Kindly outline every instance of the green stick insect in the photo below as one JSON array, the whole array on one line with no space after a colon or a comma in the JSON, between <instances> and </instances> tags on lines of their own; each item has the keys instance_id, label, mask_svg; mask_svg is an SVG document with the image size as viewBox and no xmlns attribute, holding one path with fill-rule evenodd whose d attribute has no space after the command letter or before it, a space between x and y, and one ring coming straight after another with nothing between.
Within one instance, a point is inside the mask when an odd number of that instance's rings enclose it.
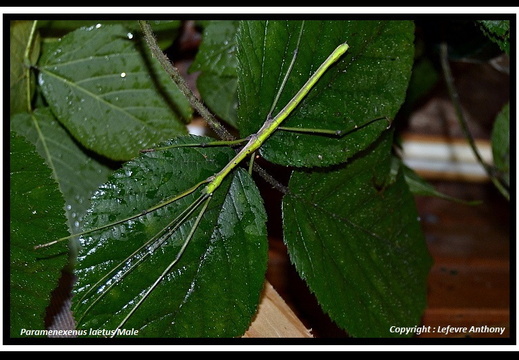
<instances>
[{"instance_id":1,"label":"green stick insect","mask_svg":"<svg viewBox=\"0 0 519 360\"><path fill-rule=\"evenodd\" d=\"M147 289L140 294L139 300L133 303L131 309L118 324L115 330L121 329L136 312L179 261L189 244L195 232L206 212L215 192L221 185L225 178L246 159L255 153L273 133L279 130L310 131L319 134L342 136L343 132L333 130L295 129L285 128L280 125L297 107L312 89L326 71L346 53L349 47L347 43L343 43L337 46L286 105L274 117L272 114L295 62L303 27L302 25L295 52L266 120L259 130L245 139L226 141L216 141L205 144L181 144L146 150L142 152L167 150L173 147L202 146L212 146L245 144L227 164L218 172L184 191L141 212L117 221L75 234L38 246L37 248L46 247L72 238L86 235L93 232L129 222L164 207L199 191L200 195L188 206L173 219L158 233L152 237L120 263L110 270L77 300L80 304L86 297L95 293L98 297L85 308L79 316L78 322L97 303L123 278L138 267L153 253L153 249L157 249L189 219L194 217L194 221L176 255ZM127 264L133 259L130 266L122 264Z\"/></svg>"}]
</instances>

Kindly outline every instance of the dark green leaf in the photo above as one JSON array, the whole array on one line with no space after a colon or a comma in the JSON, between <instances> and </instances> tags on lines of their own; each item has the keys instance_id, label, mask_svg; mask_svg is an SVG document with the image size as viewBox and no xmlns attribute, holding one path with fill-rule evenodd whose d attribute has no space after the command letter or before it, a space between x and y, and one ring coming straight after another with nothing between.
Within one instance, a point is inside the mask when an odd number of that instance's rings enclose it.
<instances>
[{"instance_id":1,"label":"dark green leaf","mask_svg":"<svg viewBox=\"0 0 519 360\"><path fill-rule=\"evenodd\" d=\"M507 182L509 183L510 154L510 121L509 104L506 104L496 118L492 134L492 145L494 164L497 168L507 174Z\"/></svg>"},{"instance_id":2,"label":"dark green leaf","mask_svg":"<svg viewBox=\"0 0 519 360\"><path fill-rule=\"evenodd\" d=\"M242 335L247 329L258 304L265 273L267 260L266 217L261 198L250 176L242 170L237 170L216 190L202 219L180 260L136 310L122 328L139 330L139 337L230 337ZM165 242L140 252L134 257L129 256L151 238L161 233L176 216L193 203L202 190L198 191L135 220L87 235L81 240L84 247L79 259L73 309L80 330L90 328L112 330L117 327L144 293L160 276L176 256L192 228L201 206L184 221L176 231L164 237ZM147 153L126 164L112 176L108 183L102 186L92 200L93 205L86 226L92 228L138 213L166 199L179 194L218 171L231 159L234 151L228 148L208 147L182 147ZM192 136L178 138L165 144L199 143L208 139ZM148 250L150 256L133 270L125 273ZM120 270L110 274L110 269L121 264ZM116 284L107 291L110 283Z\"/></svg>"},{"instance_id":3,"label":"dark green leaf","mask_svg":"<svg viewBox=\"0 0 519 360\"><path fill-rule=\"evenodd\" d=\"M49 108L40 108L31 113L21 113L11 117L11 128L24 136L35 146L38 153L52 170L52 176L56 180L65 199L65 208L69 223L70 232L77 232L82 218L89 207L90 198L99 185L106 181L111 172L111 168L86 153L70 136L62 126L57 122Z\"/></svg>"},{"instance_id":4,"label":"dark green leaf","mask_svg":"<svg viewBox=\"0 0 519 360\"><path fill-rule=\"evenodd\" d=\"M60 244L47 248L35 250L35 246L55 240L59 237L68 235L63 208L64 201L56 183L52 178L50 170L31 144L11 131L10 136L10 238L10 248L9 259L10 269L9 308L11 337L26 337L22 330L43 330L45 311L50 302L51 291L56 287L62 270L68 259L66 245Z\"/></svg>"},{"instance_id":5,"label":"dark green leaf","mask_svg":"<svg viewBox=\"0 0 519 360\"><path fill-rule=\"evenodd\" d=\"M510 54L510 21L506 20L482 20L478 21L480 25L482 30L486 36L498 45L506 54Z\"/></svg>"},{"instance_id":6,"label":"dark green leaf","mask_svg":"<svg viewBox=\"0 0 519 360\"><path fill-rule=\"evenodd\" d=\"M492 143L492 149L494 165L499 172L499 176L502 180L508 189L510 185L510 119L509 104L506 104L498 115L494 124L491 137Z\"/></svg>"},{"instance_id":7,"label":"dark green leaf","mask_svg":"<svg viewBox=\"0 0 519 360\"><path fill-rule=\"evenodd\" d=\"M235 35L237 30L238 25L238 21L210 21L204 28L203 39L194 62L190 67L190 71L202 71L197 80L197 88L208 107L218 116L231 125L236 126L236 122L237 116L236 111L238 102L236 89L237 87L237 67Z\"/></svg>"},{"instance_id":8,"label":"dark green leaf","mask_svg":"<svg viewBox=\"0 0 519 360\"><path fill-rule=\"evenodd\" d=\"M404 113L408 117L410 113L422 98L429 93L440 77L438 72L434 66L433 62L427 57L417 59L414 64L411 77L407 91L407 96L400 112L400 114Z\"/></svg>"},{"instance_id":9,"label":"dark green leaf","mask_svg":"<svg viewBox=\"0 0 519 360\"><path fill-rule=\"evenodd\" d=\"M39 63L40 76L39 82L46 99L58 119L76 139L86 147L106 157L117 160L126 160L135 156L141 149L150 147L159 142L186 132L184 122L190 115L191 110L185 98L156 61L143 50L145 45L141 42L137 33L131 33L123 27L104 25L78 29L45 48Z\"/></svg>"},{"instance_id":10,"label":"dark green leaf","mask_svg":"<svg viewBox=\"0 0 519 360\"><path fill-rule=\"evenodd\" d=\"M297 166L323 166L343 162L371 144L389 124L385 121L371 121L381 117L393 118L404 100L413 62L413 51L414 28L411 21L306 21L292 72L274 111L273 116L290 100L317 68L340 43L347 42L351 48L335 65L330 68L289 118L285 120L283 126L316 129L340 130L348 133L341 138L283 131L276 132L261 149L261 154L268 160L279 164ZM238 95L240 100L239 117L239 129L242 136L256 132L265 120L291 61L298 40L301 27L301 21L245 21L240 23L238 34L238 54L239 66Z\"/></svg>"},{"instance_id":11,"label":"dark green leaf","mask_svg":"<svg viewBox=\"0 0 519 360\"><path fill-rule=\"evenodd\" d=\"M97 24L106 25L122 25L130 31L135 32L141 31L137 20L68 20L42 20L38 21L38 27L44 37L61 37L81 27L87 27L96 26ZM153 30L162 49L165 49L166 47L171 45L177 34L183 22L179 20L150 20L149 22Z\"/></svg>"},{"instance_id":12,"label":"dark green leaf","mask_svg":"<svg viewBox=\"0 0 519 360\"><path fill-rule=\"evenodd\" d=\"M39 56L40 50L40 45L38 33L33 30L35 21L12 21L10 24L10 115L14 114L18 112L30 111L31 100L34 92L34 74L29 67L35 64Z\"/></svg>"},{"instance_id":13,"label":"dark green leaf","mask_svg":"<svg viewBox=\"0 0 519 360\"><path fill-rule=\"evenodd\" d=\"M352 161L328 172L294 172L289 184L290 192L283 200L284 234L291 259L300 274L306 281L323 308L337 324L356 337L389 337L396 335L390 331L390 326L412 326L418 324L425 306L427 276L431 262L421 230L413 199L402 174L398 174L393 183L389 182L391 136L384 136L383 140L375 144Z\"/></svg>"},{"instance_id":14,"label":"dark green leaf","mask_svg":"<svg viewBox=\"0 0 519 360\"><path fill-rule=\"evenodd\" d=\"M209 21L204 28L203 39L196 57L190 68L190 71L205 71L217 75L237 78L237 72L236 45L235 36L238 25L238 21Z\"/></svg>"},{"instance_id":15,"label":"dark green leaf","mask_svg":"<svg viewBox=\"0 0 519 360\"><path fill-rule=\"evenodd\" d=\"M445 194L440 192L433 186L420 176L412 169L405 165L400 159L393 156L391 170L391 175L396 179L400 172L402 173L411 193L414 195L436 197L451 201L472 205L480 204L480 201L465 201Z\"/></svg>"},{"instance_id":16,"label":"dark green leaf","mask_svg":"<svg viewBox=\"0 0 519 360\"><path fill-rule=\"evenodd\" d=\"M213 113L230 125L236 127L237 94L236 96L237 78L235 77L220 77L220 76L208 73L203 73L199 75L197 82L197 88L208 107L213 111Z\"/></svg>"}]
</instances>

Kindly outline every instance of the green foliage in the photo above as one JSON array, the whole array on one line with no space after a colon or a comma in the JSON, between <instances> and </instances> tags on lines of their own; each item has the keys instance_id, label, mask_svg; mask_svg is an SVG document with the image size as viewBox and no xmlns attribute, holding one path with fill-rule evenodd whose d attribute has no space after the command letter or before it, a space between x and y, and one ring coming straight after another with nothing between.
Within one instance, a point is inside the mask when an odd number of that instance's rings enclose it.
<instances>
[{"instance_id":1,"label":"green foliage","mask_svg":"<svg viewBox=\"0 0 519 360\"><path fill-rule=\"evenodd\" d=\"M139 32L140 27L137 21L133 20L75 20L66 19L68 20L41 20L37 22L38 29L42 36L48 39L59 39L68 33L76 30L82 27L88 28L100 25L121 25L131 32ZM152 26L160 46L164 49L171 45L174 40L177 36L182 22L179 20L150 20L150 25Z\"/></svg>"},{"instance_id":2,"label":"green foliage","mask_svg":"<svg viewBox=\"0 0 519 360\"><path fill-rule=\"evenodd\" d=\"M53 112L59 120L83 146L103 156L117 160L128 160L135 156L139 150L153 145L163 140L185 133L184 119L189 117L190 110L184 97L154 59L143 49L138 37L120 25L96 26L81 28L66 35L57 42L52 43L45 47L38 65L40 87Z\"/></svg>"},{"instance_id":3,"label":"green foliage","mask_svg":"<svg viewBox=\"0 0 519 360\"><path fill-rule=\"evenodd\" d=\"M140 329L141 336L154 337L226 337L239 336L245 332L256 309L265 276L267 260L266 216L258 190L249 175L239 169L226 184L215 193L185 252L174 269L158 286L124 327ZM141 295L160 275L180 250L198 214L198 209L182 222L172 224L171 220L176 218L193 203L197 194L193 194L135 220L95 232L83 238L77 269L78 281L76 285L73 310L80 328L114 329L132 308L131 304L139 300ZM93 197L92 208L86 219L86 228L95 228L140 212L175 194L179 194L195 183L203 180L217 171L229 161L233 153L232 149L211 147L203 148L184 147L145 154L127 163L110 178ZM166 144L199 143L202 139L181 136ZM133 270L128 269L148 253L150 257ZM152 238L163 244L153 243L140 248ZM176 225L180 227L171 234L167 232ZM118 284L109 291L105 289L113 283Z\"/></svg>"},{"instance_id":4,"label":"green foliage","mask_svg":"<svg viewBox=\"0 0 519 360\"><path fill-rule=\"evenodd\" d=\"M10 114L14 114L21 111L30 111L31 100L34 92L34 73L30 71L29 66L35 64L39 56L40 44L37 33L34 32L35 21L15 21L11 23L10 42Z\"/></svg>"},{"instance_id":5,"label":"green foliage","mask_svg":"<svg viewBox=\"0 0 519 360\"><path fill-rule=\"evenodd\" d=\"M10 203L9 210L10 216L9 231L10 250L9 254L10 274L9 293L10 337L24 337L22 329L32 330L43 329L45 310L50 303L50 293L56 286L62 270L68 260L66 245L62 244L36 252L33 247L67 234L66 221L63 208L63 198L56 183L51 176L51 171L46 165L44 161L36 152L33 145L20 136L10 131L10 176L9 189Z\"/></svg>"},{"instance_id":6,"label":"green foliage","mask_svg":"<svg viewBox=\"0 0 519 360\"><path fill-rule=\"evenodd\" d=\"M203 40L196 58L190 68L190 71L202 71L197 79L197 88L208 107L218 116L231 125L236 127L237 123L237 115L236 111L238 104L237 93L236 91L238 78L235 35L238 27L238 21L210 21L204 26Z\"/></svg>"},{"instance_id":7,"label":"green foliage","mask_svg":"<svg viewBox=\"0 0 519 360\"><path fill-rule=\"evenodd\" d=\"M185 135L185 124L193 113L185 98L148 52L136 27L127 23L79 23L54 22L38 23L11 23L11 57L11 129L26 137L49 166L51 173L30 181L44 184L50 175L65 197L59 200L24 199L29 204L61 206L52 210L53 217L66 209L71 233L80 233L81 250L77 259L73 310L78 329L138 329L141 337L235 337L244 334L257 308L267 265L267 216L260 194L250 174L238 166L209 198L201 186L192 192L186 190L210 178L230 162L235 153L233 147L195 146L212 139ZM403 21L313 21L218 21L205 23L204 40L191 70L201 72L198 84L203 101L244 137L258 132L272 107L275 116L336 46L346 40L351 48L322 78L282 126L297 128L321 128L346 132L342 137L279 130L260 147L261 156L273 163L295 167L283 199L284 236L292 261L331 318L354 337L390 337L389 325L417 325L425 305L426 277L430 264L404 168L395 171L391 149L393 133L381 117L393 119L404 100L413 64L413 22ZM30 243L32 258L61 251L56 246L32 252L32 246L65 237L63 229L52 229ZM58 266L45 259L52 271L37 270L42 277L53 275L41 298L45 299L55 282ZM47 282L21 272L16 282L39 286ZM278 102L273 104L297 47L297 57ZM21 318L25 310L20 308L17 326L42 328ZM34 260L25 253L10 254L26 264ZM169 149L141 153L142 148L173 145ZM178 23L160 23L166 31L176 31ZM16 220L18 209L12 208L11 221ZM18 151L10 153L12 162L20 156ZM111 223L131 217L130 221Z\"/></svg>"},{"instance_id":8,"label":"green foliage","mask_svg":"<svg viewBox=\"0 0 519 360\"><path fill-rule=\"evenodd\" d=\"M506 54L510 54L510 21L506 20L480 20L479 23L482 30L486 35L489 38L499 46Z\"/></svg>"},{"instance_id":9,"label":"green foliage","mask_svg":"<svg viewBox=\"0 0 519 360\"><path fill-rule=\"evenodd\" d=\"M502 193L505 198L510 199L510 122L509 105L507 102L496 117L492 131L491 137L494 166L494 173L490 174L492 179L498 190ZM505 54L510 55L510 21L506 20L481 20L479 23L484 34L491 40L498 45L501 50L505 52Z\"/></svg>"},{"instance_id":10,"label":"green foliage","mask_svg":"<svg viewBox=\"0 0 519 360\"><path fill-rule=\"evenodd\" d=\"M262 156L273 163L301 167L324 166L343 162L368 146L379 137L389 124L385 121L372 121L381 117L393 119L404 99L413 61L413 23L404 21L307 21L304 26L301 41L293 71L274 110L273 116L289 101L320 64L319 59L325 59L337 45L347 40L350 48L345 56L327 72L307 97L282 126L297 128L315 128L344 131L346 135L339 139L332 137L284 131L278 131L261 149ZM239 128L242 136L255 132L264 122L292 58L302 22L294 21L242 22L238 34L238 58L240 62L238 93L240 99L239 118Z\"/></svg>"},{"instance_id":11,"label":"green foliage","mask_svg":"<svg viewBox=\"0 0 519 360\"><path fill-rule=\"evenodd\" d=\"M106 181L108 176L113 171L110 167L84 151L81 146L70 137L66 130L55 118L49 108L37 108L33 113L18 113L11 118L11 128L34 144L39 155L46 160L47 165L51 168L53 177L57 182L65 200L65 206L70 232L80 232L82 218L90 206L90 198L99 185Z\"/></svg>"},{"instance_id":12,"label":"green foliage","mask_svg":"<svg viewBox=\"0 0 519 360\"><path fill-rule=\"evenodd\" d=\"M506 104L496 118L493 128L491 140L492 142L492 151L494 163L496 170L497 179L503 183L504 188L497 186L502 192L505 197L509 198L510 178L510 115L509 104Z\"/></svg>"},{"instance_id":13,"label":"green foliage","mask_svg":"<svg viewBox=\"0 0 519 360\"><path fill-rule=\"evenodd\" d=\"M341 326L357 337L388 337L392 335L387 331L392 325L413 326L418 323L426 304L426 279L431 263L414 207L414 201L401 172L392 180L390 169L390 151L392 135L389 131L370 148L356 156L351 162L327 171L297 171L291 177L289 186L292 191L283 200L284 235L291 259L316 296L324 310Z\"/></svg>"}]
</instances>

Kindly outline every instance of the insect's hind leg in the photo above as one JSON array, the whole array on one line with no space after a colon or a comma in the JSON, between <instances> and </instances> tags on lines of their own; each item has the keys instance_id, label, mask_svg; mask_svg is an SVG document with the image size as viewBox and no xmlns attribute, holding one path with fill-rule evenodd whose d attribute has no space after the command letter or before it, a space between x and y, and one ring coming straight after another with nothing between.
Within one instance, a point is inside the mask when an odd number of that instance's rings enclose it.
<instances>
[{"instance_id":1,"label":"insect's hind leg","mask_svg":"<svg viewBox=\"0 0 519 360\"><path fill-rule=\"evenodd\" d=\"M363 128L375 122L382 120L386 120L388 124L386 129L390 129L392 122L390 118L386 116L382 116L384 117L379 117L371 120L359 126L355 125L354 129L346 130L320 129L310 128L286 127L278 127L278 130L293 132L305 133L328 136L332 136L340 138L346 135Z\"/></svg>"}]
</instances>

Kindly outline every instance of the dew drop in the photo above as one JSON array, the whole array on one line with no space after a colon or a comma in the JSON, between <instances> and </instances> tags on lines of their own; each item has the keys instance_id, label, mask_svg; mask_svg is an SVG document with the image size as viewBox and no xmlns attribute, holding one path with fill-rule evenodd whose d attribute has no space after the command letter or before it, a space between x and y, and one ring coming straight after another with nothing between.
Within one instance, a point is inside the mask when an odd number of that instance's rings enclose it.
<instances>
[{"instance_id":1,"label":"dew drop","mask_svg":"<svg viewBox=\"0 0 519 360\"><path fill-rule=\"evenodd\" d=\"M101 27L103 25L99 23L95 25L96 30L97 29Z\"/></svg>"},{"instance_id":2,"label":"dew drop","mask_svg":"<svg viewBox=\"0 0 519 360\"><path fill-rule=\"evenodd\" d=\"M123 72L120 74L121 78L125 78L126 77L126 73L124 72Z\"/></svg>"},{"instance_id":3,"label":"dew drop","mask_svg":"<svg viewBox=\"0 0 519 360\"><path fill-rule=\"evenodd\" d=\"M127 35L128 39L133 39L134 35L130 32L128 32Z\"/></svg>"}]
</instances>

